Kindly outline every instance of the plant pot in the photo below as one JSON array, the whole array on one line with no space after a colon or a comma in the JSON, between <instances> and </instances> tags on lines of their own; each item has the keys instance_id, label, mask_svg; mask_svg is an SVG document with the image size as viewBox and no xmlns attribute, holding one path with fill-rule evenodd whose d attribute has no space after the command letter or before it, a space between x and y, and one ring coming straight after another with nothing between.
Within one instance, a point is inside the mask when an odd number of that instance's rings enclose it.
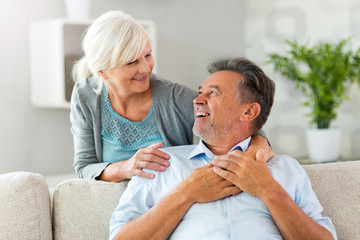
<instances>
[{"instance_id":1,"label":"plant pot","mask_svg":"<svg viewBox=\"0 0 360 240\"><path fill-rule=\"evenodd\" d=\"M328 129L307 129L307 145L309 153L310 160L316 162L330 162L335 161L339 159L339 150L341 130L336 128L332 128Z\"/></svg>"}]
</instances>

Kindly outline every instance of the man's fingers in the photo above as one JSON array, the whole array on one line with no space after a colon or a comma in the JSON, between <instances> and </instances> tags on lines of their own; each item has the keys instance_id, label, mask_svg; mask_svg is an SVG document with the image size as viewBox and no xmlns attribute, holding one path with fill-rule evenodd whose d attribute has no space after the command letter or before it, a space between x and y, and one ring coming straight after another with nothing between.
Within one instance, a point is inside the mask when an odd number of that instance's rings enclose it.
<instances>
[{"instance_id":1,"label":"man's fingers","mask_svg":"<svg viewBox=\"0 0 360 240\"><path fill-rule=\"evenodd\" d=\"M234 196L238 195L241 191L239 188L233 185L225 188L224 188L222 192L224 197L230 196L230 195Z\"/></svg>"},{"instance_id":2,"label":"man's fingers","mask_svg":"<svg viewBox=\"0 0 360 240\"><path fill-rule=\"evenodd\" d=\"M226 160L215 159L212 161L212 165L218 167L234 172L239 166L232 161Z\"/></svg>"},{"instance_id":3,"label":"man's fingers","mask_svg":"<svg viewBox=\"0 0 360 240\"><path fill-rule=\"evenodd\" d=\"M229 171L223 169L219 167L214 166L213 169L213 170L216 174L220 176L226 180L234 184L236 178L235 174Z\"/></svg>"}]
</instances>

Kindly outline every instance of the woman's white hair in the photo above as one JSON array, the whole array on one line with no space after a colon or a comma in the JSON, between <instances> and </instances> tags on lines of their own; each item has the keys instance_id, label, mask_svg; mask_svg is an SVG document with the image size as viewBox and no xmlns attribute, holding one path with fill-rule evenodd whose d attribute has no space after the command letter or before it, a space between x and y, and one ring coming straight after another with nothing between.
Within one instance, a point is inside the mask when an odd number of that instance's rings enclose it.
<instances>
[{"instance_id":1,"label":"woman's white hair","mask_svg":"<svg viewBox=\"0 0 360 240\"><path fill-rule=\"evenodd\" d=\"M120 67L129 62L136 60L142 52L145 47L149 42L150 45L150 39L145 29L134 19L131 16L120 11L109 11L95 20L89 28L85 31L85 35L82 42L82 47L85 55L74 65L73 72L73 77L75 81L82 81L92 76L98 81L98 88L94 90L98 93L102 90L103 80L97 73L99 71L110 68Z\"/></svg>"}]
</instances>

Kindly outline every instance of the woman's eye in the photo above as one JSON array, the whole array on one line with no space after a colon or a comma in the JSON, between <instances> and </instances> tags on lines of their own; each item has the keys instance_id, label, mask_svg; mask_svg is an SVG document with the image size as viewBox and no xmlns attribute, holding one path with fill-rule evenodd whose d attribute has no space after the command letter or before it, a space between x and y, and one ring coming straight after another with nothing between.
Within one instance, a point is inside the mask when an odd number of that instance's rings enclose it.
<instances>
[{"instance_id":1,"label":"woman's eye","mask_svg":"<svg viewBox=\"0 0 360 240\"><path fill-rule=\"evenodd\" d=\"M133 61L126 64L128 65L132 65L138 60Z\"/></svg>"},{"instance_id":2,"label":"woman's eye","mask_svg":"<svg viewBox=\"0 0 360 240\"><path fill-rule=\"evenodd\" d=\"M151 53L148 54L144 56L147 58L151 56Z\"/></svg>"}]
</instances>

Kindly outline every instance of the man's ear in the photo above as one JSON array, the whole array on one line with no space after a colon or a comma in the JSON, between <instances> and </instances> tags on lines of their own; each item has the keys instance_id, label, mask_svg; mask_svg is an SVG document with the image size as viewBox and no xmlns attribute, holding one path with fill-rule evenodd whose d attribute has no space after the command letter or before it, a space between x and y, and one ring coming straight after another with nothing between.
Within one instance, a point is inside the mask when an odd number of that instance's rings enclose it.
<instances>
[{"instance_id":1,"label":"man's ear","mask_svg":"<svg viewBox=\"0 0 360 240\"><path fill-rule=\"evenodd\" d=\"M243 109L243 110L241 113L241 115L240 120L244 122L251 121L253 120L260 114L261 108L260 104L259 104L255 102L255 103L244 104Z\"/></svg>"},{"instance_id":2,"label":"man's ear","mask_svg":"<svg viewBox=\"0 0 360 240\"><path fill-rule=\"evenodd\" d=\"M105 70L101 70L96 73L103 79L106 80L108 79L108 77Z\"/></svg>"}]
</instances>

